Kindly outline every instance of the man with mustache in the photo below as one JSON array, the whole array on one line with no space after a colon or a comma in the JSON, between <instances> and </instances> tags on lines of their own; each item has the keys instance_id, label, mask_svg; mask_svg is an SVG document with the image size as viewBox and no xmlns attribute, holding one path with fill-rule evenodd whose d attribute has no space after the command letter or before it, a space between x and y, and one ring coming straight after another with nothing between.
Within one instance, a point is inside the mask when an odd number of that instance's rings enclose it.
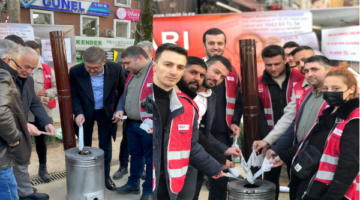
<instances>
[{"instance_id":1,"label":"man with mustache","mask_svg":"<svg viewBox=\"0 0 360 200\"><path fill-rule=\"evenodd\" d=\"M265 64L265 69L262 76L258 77L258 88L260 100L260 138L264 138L273 128L274 124L276 124L283 114L283 111L286 105L290 102L292 93L293 86L297 83L302 81L304 77L297 69L293 69L288 65L285 64L285 53L282 47L275 45L271 45L264 48L262 52L262 58ZM264 179L273 182L276 186L276 199L278 199L279 193L279 179L281 171L281 166L271 170L270 172L264 173Z\"/></svg>"},{"instance_id":2,"label":"man with mustache","mask_svg":"<svg viewBox=\"0 0 360 200\"><path fill-rule=\"evenodd\" d=\"M211 89L206 89L202 92L196 93L202 86L205 76L208 67L214 68L216 67L223 71L224 75L227 75L230 71L222 69L226 69L225 63L231 70L231 65L229 61L225 58L220 56L214 56L209 60L212 64L208 66L206 64L203 60L197 57L188 57L188 61L181 81L177 85L181 91L182 91L190 97L194 99L199 108L199 117L198 121L199 123L206 112L212 114L206 114L210 119L208 120L211 125L215 112L214 108L215 108L216 95L212 91ZM234 164L230 161L226 159L226 157L215 149L212 144L216 144L218 142L209 132L205 133L199 130L199 138L198 143L203 146L206 152L208 153L223 166L222 169L233 168ZM192 199L195 195L196 188L197 182L197 177L198 171L191 166L189 166L184 186L177 199L178 200L183 200ZM237 147L230 147L238 156L240 154L236 151ZM202 182L198 185L202 186ZM217 60L221 62L214 62ZM222 81L221 79L219 83ZM202 179L203 181L203 174Z\"/></svg>"},{"instance_id":3,"label":"man with mustache","mask_svg":"<svg viewBox=\"0 0 360 200\"><path fill-rule=\"evenodd\" d=\"M242 98L240 88L240 83L238 75L235 68L232 66L229 74L225 76L220 75L220 71L215 68L208 68L203 85L203 88L200 88L199 92L212 88L212 92L216 94L216 102L215 106L216 114L211 124L207 122L207 117L204 116L199 128L205 133L211 132L212 136L218 141L218 145L213 145L222 155L231 148L235 134L238 136L241 130L240 130L239 126L242 115ZM203 45L206 51L205 61L214 56L222 56L224 52L226 43L226 36L224 32L217 28L213 28L206 31L203 36ZM217 180L210 179L209 200L225 200L226 198L228 178L225 177ZM237 153L240 153L240 149L237 149ZM231 157L227 158L231 161ZM197 187L201 187L201 185L197 185ZM195 200L199 197L195 196ZM227 155L229 156L236 152ZM220 81L221 78L224 81ZM198 174L198 180L200 178Z\"/></svg>"}]
</instances>

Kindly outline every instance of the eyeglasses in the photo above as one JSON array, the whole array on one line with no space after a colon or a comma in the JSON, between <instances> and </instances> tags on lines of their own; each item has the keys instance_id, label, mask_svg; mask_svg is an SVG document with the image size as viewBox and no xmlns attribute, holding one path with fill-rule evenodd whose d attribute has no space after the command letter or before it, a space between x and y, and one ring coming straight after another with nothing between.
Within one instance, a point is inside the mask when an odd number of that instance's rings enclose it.
<instances>
[{"instance_id":1,"label":"eyeglasses","mask_svg":"<svg viewBox=\"0 0 360 200\"><path fill-rule=\"evenodd\" d=\"M18 68L21 69L23 68L19 67L21 66L17 64L17 62L12 59L10 60L13 61Z\"/></svg>"},{"instance_id":2,"label":"eyeglasses","mask_svg":"<svg viewBox=\"0 0 360 200\"><path fill-rule=\"evenodd\" d=\"M86 69L90 71L91 70L98 71L102 68L101 67L97 67L93 68L85 67Z\"/></svg>"}]
</instances>

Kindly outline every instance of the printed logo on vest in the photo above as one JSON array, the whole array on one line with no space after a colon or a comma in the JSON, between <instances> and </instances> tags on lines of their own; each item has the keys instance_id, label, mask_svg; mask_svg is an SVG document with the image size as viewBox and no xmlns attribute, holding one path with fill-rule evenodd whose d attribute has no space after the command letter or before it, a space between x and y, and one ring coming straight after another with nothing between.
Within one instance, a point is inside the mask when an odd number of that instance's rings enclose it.
<instances>
[{"instance_id":1,"label":"printed logo on vest","mask_svg":"<svg viewBox=\"0 0 360 200\"><path fill-rule=\"evenodd\" d=\"M294 170L295 169L298 173L302 168L299 163L295 166Z\"/></svg>"},{"instance_id":2,"label":"printed logo on vest","mask_svg":"<svg viewBox=\"0 0 360 200\"><path fill-rule=\"evenodd\" d=\"M258 89L258 92L263 92L263 89Z\"/></svg>"},{"instance_id":3,"label":"printed logo on vest","mask_svg":"<svg viewBox=\"0 0 360 200\"><path fill-rule=\"evenodd\" d=\"M152 83L147 83L147 87L151 87Z\"/></svg>"},{"instance_id":4,"label":"printed logo on vest","mask_svg":"<svg viewBox=\"0 0 360 200\"><path fill-rule=\"evenodd\" d=\"M302 95L296 95L296 99L302 98L301 97Z\"/></svg>"},{"instance_id":5,"label":"printed logo on vest","mask_svg":"<svg viewBox=\"0 0 360 200\"><path fill-rule=\"evenodd\" d=\"M342 136L342 132L344 131L339 130L341 129L335 128L336 129L332 132L335 134L339 136Z\"/></svg>"},{"instance_id":6,"label":"printed logo on vest","mask_svg":"<svg viewBox=\"0 0 360 200\"><path fill-rule=\"evenodd\" d=\"M179 124L178 126L178 130L189 130L190 126L191 125Z\"/></svg>"},{"instance_id":7,"label":"printed logo on vest","mask_svg":"<svg viewBox=\"0 0 360 200\"><path fill-rule=\"evenodd\" d=\"M51 78L51 75L45 75L45 78Z\"/></svg>"},{"instance_id":8,"label":"printed logo on vest","mask_svg":"<svg viewBox=\"0 0 360 200\"><path fill-rule=\"evenodd\" d=\"M293 84L293 88L297 83L299 82L294 82Z\"/></svg>"},{"instance_id":9,"label":"printed logo on vest","mask_svg":"<svg viewBox=\"0 0 360 200\"><path fill-rule=\"evenodd\" d=\"M227 80L230 81L235 81L234 77L227 76Z\"/></svg>"}]
</instances>

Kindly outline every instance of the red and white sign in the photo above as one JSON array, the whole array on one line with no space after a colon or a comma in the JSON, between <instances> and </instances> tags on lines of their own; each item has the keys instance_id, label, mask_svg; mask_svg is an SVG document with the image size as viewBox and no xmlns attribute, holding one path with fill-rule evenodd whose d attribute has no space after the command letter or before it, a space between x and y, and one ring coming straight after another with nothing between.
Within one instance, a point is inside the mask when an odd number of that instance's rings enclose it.
<instances>
[{"instance_id":1,"label":"red and white sign","mask_svg":"<svg viewBox=\"0 0 360 200\"><path fill-rule=\"evenodd\" d=\"M52 62L53 60L51 44L50 40L41 40L42 49L41 47L42 52L41 54L45 62L46 61ZM66 52L67 62L70 63L72 62L71 51L71 42L70 38L66 38L64 39Z\"/></svg>"},{"instance_id":2,"label":"red and white sign","mask_svg":"<svg viewBox=\"0 0 360 200\"><path fill-rule=\"evenodd\" d=\"M119 8L117 9L115 14L118 19L125 20L135 21L139 21L140 11L140 10L124 8Z\"/></svg>"},{"instance_id":3,"label":"red and white sign","mask_svg":"<svg viewBox=\"0 0 360 200\"><path fill-rule=\"evenodd\" d=\"M360 26L349 26L351 27L346 27L331 29L322 29L322 54L332 60L336 60L353 61L359 62L360 54Z\"/></svg>"}]
</instances>

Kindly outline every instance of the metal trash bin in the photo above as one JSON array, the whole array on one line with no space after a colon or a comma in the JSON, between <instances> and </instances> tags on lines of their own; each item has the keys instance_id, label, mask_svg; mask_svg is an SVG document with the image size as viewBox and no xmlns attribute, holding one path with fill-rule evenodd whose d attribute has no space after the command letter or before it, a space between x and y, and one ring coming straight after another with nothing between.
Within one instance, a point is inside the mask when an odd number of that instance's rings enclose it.
<instances>
[{"instance_id":1,"label":"metal trash bin","mask_svg":"<svg viewBox=\"0 0 360 200\"><path fill-rule=\"evenodd\" d=\"M261 180L255 180L255 183L252 185L249 183L244 179L245 180L237 180L229 182L227 187L228 191L228 200L240 200L238 199L245 200L275 200L275 191L276 187L275 184L269 181Z\"/></svg>"},{"instance_id":2,"label":"metal trash bin","mask_svg":"<svg viewBox=\"0 0 360 200\"><path fill-rule=\"evenodd\" d=\"M66 172L67 190L67 194L68 200L105 200L105 190L104 159L104 152L102 149L91 147L84 147L82 151L88 151L91 153L87 155L81 155L78 147L74 147L65 151L66 163Z\"/></svg>"}]
</instances>

